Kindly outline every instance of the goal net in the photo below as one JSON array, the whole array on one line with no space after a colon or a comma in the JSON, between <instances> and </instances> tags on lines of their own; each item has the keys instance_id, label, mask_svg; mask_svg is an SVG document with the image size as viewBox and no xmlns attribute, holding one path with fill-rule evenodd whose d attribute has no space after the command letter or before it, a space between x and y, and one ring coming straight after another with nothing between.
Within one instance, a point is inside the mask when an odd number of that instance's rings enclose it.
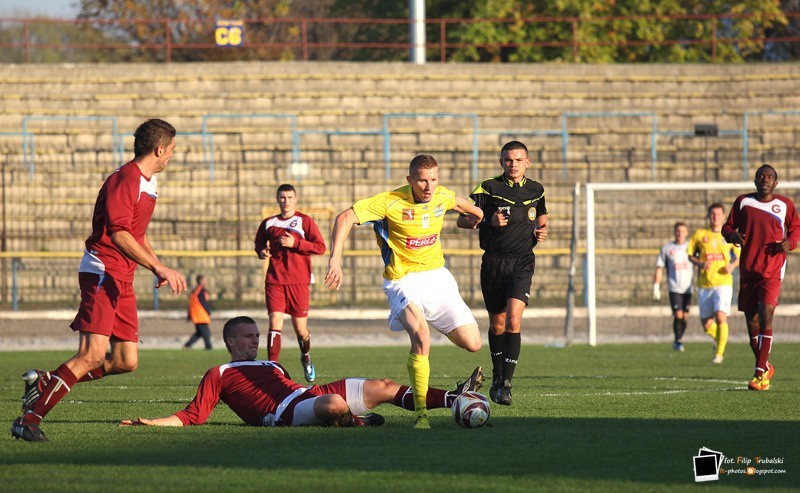
<instances>
[{"instance_id":1,"label":"goal net","mask_svg":"<svg viewBox=\"0 0 800 493\"><path fill-rule=\"evenodd\" d=\"M661 281L662 300L652 300L652 286L658 252L662 245L674 239L674 224L680 220L688 225L690 236L698 229L708 227L707 206L716 202L724 204L726 217L736 196L755 191L753 182L675 182L671 183L586 183L586 238L585 295L589 345L596 345L597 341L634 340L669 341L672 336L672 321L665 281ZM789 258L774 325L778 340L800 340L800 270L800 255L792 253ZM738 269L734 274L734 294L729 323L733 340L746 340L746 328L743 315L737 311ZM695 286L687 331L688 340L705 340L699 322ZM798 202L800 181L779 181L776 192Z\"/></svg>"}]
</instances>

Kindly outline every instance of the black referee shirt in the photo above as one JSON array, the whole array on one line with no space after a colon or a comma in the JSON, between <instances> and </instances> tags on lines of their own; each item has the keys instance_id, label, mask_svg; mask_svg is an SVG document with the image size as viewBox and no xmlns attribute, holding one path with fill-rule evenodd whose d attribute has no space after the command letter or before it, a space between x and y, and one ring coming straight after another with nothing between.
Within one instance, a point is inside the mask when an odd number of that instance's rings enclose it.
<instances>
[{"instance_id":1,"label":"black referee shirt","mask_svg":"<svg viewBox=\"0 0 800 493\"><path fill-rule=\"evenodd\" d=\"M469 196L470 200L484 212L484 220L479 226L479 234L480 246L488 257L509 257L530 254L536 243L534 234L537 216L548 215L545 200L544 186L537 182L524 177L520 183L514 183L505 179L503 174L480 183ZM491 227L491 217L499 208L508 208L509 224L501 228Z\"/></svg>"}]
</instances>

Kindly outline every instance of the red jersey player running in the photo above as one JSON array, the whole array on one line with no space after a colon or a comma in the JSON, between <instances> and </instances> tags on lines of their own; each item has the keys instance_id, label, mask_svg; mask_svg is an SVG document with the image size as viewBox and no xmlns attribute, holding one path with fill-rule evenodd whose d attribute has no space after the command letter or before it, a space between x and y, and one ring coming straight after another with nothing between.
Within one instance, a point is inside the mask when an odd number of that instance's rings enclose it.
<instances>
[{"instance_id":1,"label":"red jersey player running","mask_svg":"<svg viewBox=\"0 0 800 493\"><path fill-rule=\"evenodd\" d=\"M297 194L295 188L290 184L281 184L277 190L277 202L280 208L280 214L265 219L258 228L255 239L255 250L260 259L270 258L265 280L265 295L270 324L267 342L269 360L278 362L281 346L281 335L285 313L290 315L301 353L301 362L306 380L312 382L315 378L315 369L310 356L310 335L307 324L310 296L310 285L313 281L310 254L321 255L325 250L324 239L312 218L296 210Z\"/></svg>"},{"instance_id":2,"label":"red jersey player running","mask_svg":"<svg viewBox=\"0 0 800 493\"><path fill-rule=\"evenodd\" d=\"M205 423L220 400L224 402L247 424L253 426L300 426L309 425L345 427L379 425L384 424L384 417L368 412L379 404L390 403L407 410L414 410L413 393L409 387L402 386L388 379L368 379L348 378L323 385L303 386L291 380L285 369L274 361L256 361L260 334L256 322L248 317L241 316L228 320L223 329L223 338L231 357L230 362L208 370L201 381L195 397L183 410L168 416L152 419L122 420L120 425L177 426L199 425ZM429 408L450 407L456 396L463 392L480 389L480 382L469 378L466 382L458 384L455 392L430 388L427 395Z\"/></svg>"},{"instance_id":3,"label":"red jersey player running","mask_svg":"<svg viewBox=\"0 0 800 493\"><path fill-rule=\"evenodd\" d=\"M788 198L774 193L777 183L777 173L772 166L765 164L756 171L755 182L756 192L739 196L734 202L727 220L722 229L723 236L731 243L742 245L741 274L738 307L745 315L751 346L756 360L754 376L748 386L752 391L768 391L775 369L768 361L772 345L772 324L774 312L777 305L786 264L786 253L796 248L800 237L800 222L793 202Z\"/></svg>"},{"instance_id":4,"label":"red jersey player running","mask_svg":"<svg viewBox=\"0 0 800 493\"><path fill-rule=\"evenodd\" d=\"M100 379L104 376L134 371L138 365L138 317L133 282L136 265L144 266L157 277L158 286L169 285L173 293L179 294L186 289L185 279L180 273L162 265L145 234L156 204L157 194L156 174L166 168L175 147L175 128L164 120L152 119L141 124L134 133L134 159L119 168L107 178L98 195L93 214L91 236L86 240L84 254L79 267L79 281L81 292L80 308L70 328L80 333L78 353L52 372L29 370L23 377L26 381L22 408L24 414L12 423L11 436L28 441L48 441L38 424L77 382ZM110 353L106 352L110 342Z\"/></svg>"}]
</instances>

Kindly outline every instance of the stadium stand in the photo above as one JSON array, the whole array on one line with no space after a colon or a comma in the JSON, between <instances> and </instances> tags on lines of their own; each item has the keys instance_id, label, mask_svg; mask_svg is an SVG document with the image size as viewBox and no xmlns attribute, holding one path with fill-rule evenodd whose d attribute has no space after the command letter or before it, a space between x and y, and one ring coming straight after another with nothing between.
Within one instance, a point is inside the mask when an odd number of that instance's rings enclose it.
<instances>
[{"instance_id":1,"label":"stadium stand","mask_svg":"<svg viewBox=\"0 0 800 493\"><path fill-rule=\"evenodd\" d=\"M274 188L283 181L297 184L305 209L341 211L356 199L403 184L407 162L418 152L432 153L442 165L442 183L465 196L479 179L498 173L497 152L505 141L516 139L528 143L532 165L529 175L545 184L552 221L549 241L540 250L534 296L539 304L562 304L567 283L568 253L573 182L595 181L742 181L744 162L772 161L786 179L798 179L800 121L799 66L790 65L534 65L317 63L200 63L157 65L6 65L0 73L0 147L3 153L3 233L7 252L80 252L98 185L132 150L131 130L146 117L163 117L182 132L170 169L160 177L161 201L149 233L158 250L181 252L249 251L263 207L272 205ZM604 302L644 303L655 250L669 235L670 224L679 219L701 225L707 196L664 195L652 205L648 194L637 194L609 205L598 216L597 228L615 232L606 239L605 248L654 250L652 255L620 256L605 279ZM312 294L314 304L384 305L380 285L380 263L370 228L357 228L349 248L364 253L347 258L353 277L340 294L317 288ZM260 264L254 256L179 256L178 267L188 274L213 271L229 302L261 303ZM21 260L26 269L12 270L11 259L3 259L4 274L14 271L29 303L73 302L74 258ZM443 234L448 260L468 301L479 305L477 236L455 229L454 220ZM722 134L714 139L694 138L693 127L701 122L717 124ZM140 275L137 288L146 300L153 287ZM316 218L326 236L335 213ZM316 279L324 277L325 260L314 259ZM683 202L679 212L664 204ZM8 307L7 285L0 301ZM630 270L625 276L614 275L624 266ZM385 149L386 131L392 137L389 149ZM55 282L50 277L67 277L67 283ZM741 134L747 121L747 139Z\"/></svg>"}]
</instances>

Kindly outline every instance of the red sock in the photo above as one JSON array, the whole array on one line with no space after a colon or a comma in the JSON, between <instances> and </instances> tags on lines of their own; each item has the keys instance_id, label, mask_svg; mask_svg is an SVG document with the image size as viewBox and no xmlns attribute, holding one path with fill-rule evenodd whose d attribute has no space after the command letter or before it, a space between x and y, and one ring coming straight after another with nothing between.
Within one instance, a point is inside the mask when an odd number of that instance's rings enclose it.
<instances>
[{"instance_id":1,"label":"red sock","mask_svg":"<svg viewBox=\"0 0 800 493\"><path fill-rule=\"evenodd\" d=\"M279 361L279 357L281 348L281 330L275 330L269 329L267 340L268 358L271 361Z\"/></svg>"},{"instance_id":2,"label":"red sock","mask_svg":"<svg viewBox=\"0 0 800 493\"><path fill-rule=\"evenodd\" d=\"M447 407L451 406L455 396L451 392L436 388L429 387L426 399L426 407L430 409ZM393 404L406 410L414 411L415 407L411 387L401 385L393 400Z\"/></svg>"},{"instance_id":3,"label":"red sock","mask_svg":"<svg viewBox=\"0 0 800 493\"><path fill-rule=\"evenodd\" d=\"M751 336L749 342L750 342L751 350L752 350L755 357L758 358L759 350L759 341L760 337L757 335L753 336Z\"/></svg>"},{"instance_id":4,"label":"red sock","mask_svg":"<svg viewBox=\"0 0 800 493\"><path fill-rule=\"evenodd\" d=\"M96 380L98 380L106 376L104 365L101 366L91 371L78 380L78 383Z\"/></svg>"},{"instance_id":5,"label":"red sock","mask_svg":"<svg viewBox=\"0 0 800 493\"><path fill-rule=\"evenodd\" d=\"M767 369L767 363L769 355L771 351L772 341L772 327L761 329L761 333L759 336L759 348L757 356L755 372L755 377L760 377Z\"/></svg>"},{"instance_id":6,"label":"red sock","mask_svg":"<svg viewBox=\"0 0 800 493\"><path fill-rule=\"evenodd\" d=\"M50 380L43 389L40 397L33 405L31 409L24 415L23 422L27 424L39 424L51 409L56 406L64 396L68 393L78 380L71 370L63 363L59 368L52 372Z\"/></svg>"},{"instance_id":7,"label":"red sock","mask_svg":"<svg viewBox=\"0 0 800 493\"><path fill-rule=\"evenodd\" d=\"M749 330L749 338L750 336L749 342L754 355L757 360L759 352L759 330L755 330L751 332Z\"/></svg>"}]
</instances>

